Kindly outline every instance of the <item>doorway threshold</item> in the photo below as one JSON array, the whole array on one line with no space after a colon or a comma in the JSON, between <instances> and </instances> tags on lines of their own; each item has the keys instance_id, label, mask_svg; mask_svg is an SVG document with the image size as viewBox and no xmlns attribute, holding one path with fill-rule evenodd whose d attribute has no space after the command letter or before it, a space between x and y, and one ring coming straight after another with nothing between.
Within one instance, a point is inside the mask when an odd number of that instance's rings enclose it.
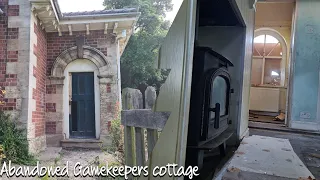
<instances>
[{"instance_id":1,"label":"doorway threshold","mask_svg":"<svg viewBox=\"0 0 320 180\"><path fill-rule=\"evenodd\" d=\"M63 139L65 140L61 140L61 146L64 148L77 148L94 149L101 149L102 145L102 141L101 140L93 139Z\"/></svg>"},{"instance_id":2,"label":"doorway threshold","mask_svg":"<svg viewBox=\"0 0 320 180\"><path fill-rule=\"evenodd\" d=\"M295 129L289 128L282 124L274 124L270 123L256 122L249 121L248 127L254 129L270 130L277 131L285 132L296 133L305 134L316 135L320 135L320 132L314 131L310 131Z\"/></svg>"}]
</instances>

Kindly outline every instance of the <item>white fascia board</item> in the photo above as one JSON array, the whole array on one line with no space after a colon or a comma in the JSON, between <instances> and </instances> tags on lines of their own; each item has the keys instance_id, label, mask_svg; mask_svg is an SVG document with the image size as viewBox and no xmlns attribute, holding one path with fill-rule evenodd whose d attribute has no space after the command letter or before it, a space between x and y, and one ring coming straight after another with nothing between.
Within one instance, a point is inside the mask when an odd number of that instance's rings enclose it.
<instances>
[{"instance_id":1,"label":"white fascia board","mask_svg":"<svg viewBox=\"0 0 320 180\"><path fill-rule=\"evenodd\" d=\"M102 23L115 22L132 21L137 21L137 17L118 17L114 16L112 17L107 18L99 17L101 18L88 19L78 18L66 19L60 20L59 24L61 25L68 24L81 24L98 23Z\"/></svg>"}]
</instances>

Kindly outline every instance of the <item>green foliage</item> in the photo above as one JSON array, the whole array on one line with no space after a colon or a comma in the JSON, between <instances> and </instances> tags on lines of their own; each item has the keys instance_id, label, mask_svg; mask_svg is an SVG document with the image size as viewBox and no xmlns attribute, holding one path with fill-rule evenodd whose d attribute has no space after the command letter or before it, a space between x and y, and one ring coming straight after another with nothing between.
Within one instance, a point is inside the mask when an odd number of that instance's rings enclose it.
<instances>
[{"instance_id":1,"label":"green foliage","mask_svg":"<svg viewBox=\"0 0 320 180\"><path fill-rule=\"evenodd\" d=\"M120 151L118 150L122 151L123 145L123 131L121 126L121 122L120 118L117 118L111 121L110 134L112 142L112 145L110 149L113 152Z\"/></svg>"},{"instance_id":2,"label":"green foliage","mask_svg":"<svg viewBox=\"0 0 320 180\"><path fill-rule=\"evenodd\" d=\"M121 58L121 66L122 88L126 87L137 88L141 85L154 86L158 89L163 84L169 73L169 70L164 70L156 69L154 65L158 57L159 48L170 26L170 21L164 21L165 13L172 10L172 6L171 0L104 0L104 4L107 9L117 9L129 7L138 7L141 14L135 28L136 32L131 37Z\"/></svg>"},{"instance_id":3,"label":"green foliage","mask_svg":"<svg viewBox=\"0 0 320 180\"><path fill-rule=\"evenodd\" d=\"M4 153L4 150L3 145L0 144L0 163L2 163L6 157Z\"/></svg>"},{"instance_id":4,"label":"green foliage","mask_svg":"<svg viewBox=\"0 0 320 180\"><path fill-rule=\"evenodd\" d=\"M0 141L3 147L5 156L7 161L12 161L12 162L17 164L32 165L36 164L36 161L33 156L29 154L28 147L28 140L27 140L25 131L26 130L17 128L16 124L10 119L10 116L1 111L0 112Z\"/></svg>"},{"instance_id":5,"label":"green foliage","mask_svg":"<svg viewBox=\"0 0 320 180\"><path fill-rule=\"evenodd\" d=\"M161 85L165 81L169 71L161 69L157 69L153 66L158 56L158 49L165 34L160 34L156 36L143 31L140 31L132 36L131 37L125 51L122 56L121 61L121 67L122 87L138 88L139 85L147 85L156 87L158 89Z\"/></svg>"},{"instance_id":6,"label":"green foliage","mask_svg":"<svg viewBox=\"0 0 320 180\"><path fill-rule=\"evenodd\" d=\"M136 29L139 29L143 31L146 31L152 34L154 32L158 29L160 25L164 22L163 17L165 17L165 13L172 10L173 6L174 5L170 2L173 0L104 0L104 6L108 9L119 9L123 8L134 7L138 8L141 14L138 21L136 25Z\"/></svg>"}]
</instances>

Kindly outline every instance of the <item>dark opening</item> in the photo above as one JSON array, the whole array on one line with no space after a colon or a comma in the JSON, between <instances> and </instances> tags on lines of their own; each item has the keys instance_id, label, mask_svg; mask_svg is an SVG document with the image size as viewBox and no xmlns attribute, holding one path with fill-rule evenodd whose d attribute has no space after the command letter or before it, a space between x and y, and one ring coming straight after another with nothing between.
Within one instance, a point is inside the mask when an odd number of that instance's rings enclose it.
<instances>
[{"instance_id":1,"label":"dark opening","mask_svg":"<svg viewBox=\"0 0 320 180\"><path fill-rule=\"evenodd\" d=\"M242 50L245 38L244 23L234 0L198 0L197 5L197 18L195 33L195 44L193 64L189 121L186 158L186 162L185 166L198 166L200 170L200 175L195 179L206 179L213 176L216 170L227 157L230 148L227 147L227 140L236 134L235 130L232 126L232 121L230 117L230 101L233 90L231 85L232 79L229 68L233 66L232 60L228 59L225 55L235 53L231 49L227 49L228 42L233 40L218 40L209 36L205 37L211 46L204 46L199 39L207 35L208 31L203 35L204 31L198 30L203 27L211 27L240 28L243 38L242 42L236 45ZM219 30L208 33L221 33ZM222 36L229 36L226 33ZM221 54L221 48L224 54Z\"/></svg>"}]
</instances>

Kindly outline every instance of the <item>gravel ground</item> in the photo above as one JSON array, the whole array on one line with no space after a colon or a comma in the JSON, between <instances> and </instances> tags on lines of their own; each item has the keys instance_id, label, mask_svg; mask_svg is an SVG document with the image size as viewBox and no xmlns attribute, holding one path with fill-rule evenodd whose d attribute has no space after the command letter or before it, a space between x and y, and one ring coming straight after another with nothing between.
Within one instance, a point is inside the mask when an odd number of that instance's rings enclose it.
<instances>
[{"instance_id":1,"label":"gravel ground","mask_svg":"<svg viewBox=\"0 0 320 180\"><path fill-rule=\"evenodd\" d=\"M74 177L74 167L78 162L80 166L76 166L76 172L79 172L79 167L82 166L82 171L87 166L95 167L108 164L113 164L118 163L114 155L98 150L74 149L49 148L45 151L39 155L40 167L57 167L64 168L68 163L68 173L69 177L42 177L44 178L30 177L26 178L20 177L21 178L15 177L8 178L6 177L0 177L0 180L15 179L22 179L33 180L35 179L50 180L78 179L89 180L97 179L97 177ZM14 167L18 168L20 166L16 165ZM31 170L34 167L30 167Z\"/></svg>"}]
</instances>

